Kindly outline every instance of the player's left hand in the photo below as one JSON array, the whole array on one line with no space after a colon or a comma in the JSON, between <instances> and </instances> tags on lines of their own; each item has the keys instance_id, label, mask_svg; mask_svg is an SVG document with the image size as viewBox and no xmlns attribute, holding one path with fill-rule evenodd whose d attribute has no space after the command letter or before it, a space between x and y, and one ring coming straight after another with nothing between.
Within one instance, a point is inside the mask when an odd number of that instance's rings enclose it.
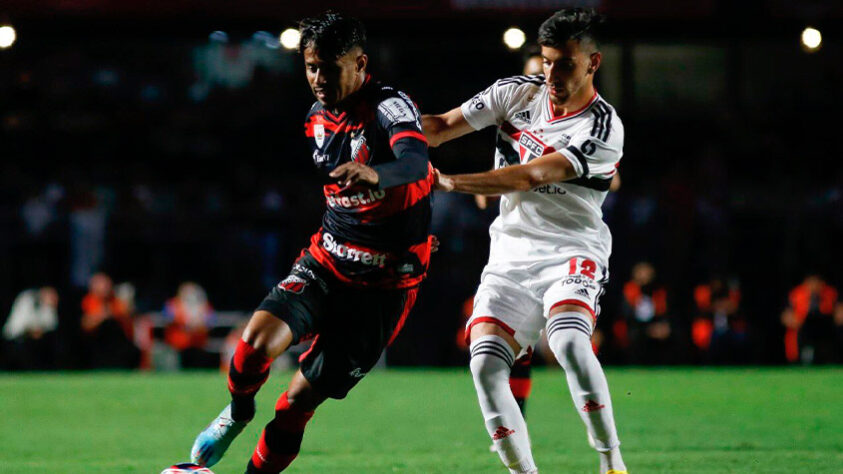
<instances>
[{"instance_id":1,"label":"player's left hand","mask_svg":"<svg viewBox=\"0 0 843 474\"><path fill-rule=\"evenodd\" d=\"M361 183L376 187L379 182L379 177L376 171L371 167L355 162L348 162L339 166L329 173L330 177L337 179L339 185L344 189L356 184Z\"/></svg>"}]
</instances>

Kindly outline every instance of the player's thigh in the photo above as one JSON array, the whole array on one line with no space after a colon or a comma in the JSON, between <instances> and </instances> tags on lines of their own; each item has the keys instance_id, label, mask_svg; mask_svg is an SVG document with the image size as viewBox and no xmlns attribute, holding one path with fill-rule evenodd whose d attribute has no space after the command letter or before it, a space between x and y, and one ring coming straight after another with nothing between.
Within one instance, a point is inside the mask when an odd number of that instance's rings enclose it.
<instances>
[{"instance_id":1,"label":"player's thigh","mask_svg":"<svg viewBox=\"0 0 843 474\"><path fill-rule=\"evenodd\" d=\"M290 346L293 339L293 334L288 324L271 313L263 310L258 310L251 317L242 335L242 340L258 350L273 358L279 355Z\"/></svg>"},{"instance_id":2,"label":"player's thigh","mask_svg":"<svg viewBox=\"0 0 843 474\"><path fill-rule=\"evenodd\" d=\"M505 340L512 349L515 354L519 354L521 351L521 346L515 339L514 335L496 323L485 322L472 325L469 332L469 340L473 342L481 337L494 335L500 337Z\"/></svg>"},{"instance_id":3,"label":"player's thigh","mask_svg":"<svg viewBox=\"0 0 843 474\"><path fill-rule=\"evenodd\" d=\"M259 344L269 355L276 356L292 345L308 338L318 332L325 317L326 309L327 284L300 263L305 259L300 259L286 278L271 290L258 307L244 332L243 339L247 342Z\"/></svg>"},{"instance_id":4,"label":"player's thigh","mask_svg":"<svg viewBox=\"0 0 843 474\"><path fill-rule=\"evenodd\" d=\"M289 404L305 411L312 411L328 398L316 390L313 386L305 377L299 369L294 374L290 382L287 392L287 397Z\"/></svg>"},{"instance_id":5,"label":"player's thigh","mask_svg":"<svg viewBox=\"0 0 843 474\"><path fill-rule=\"evenodd\" d=\"M472 315L467 324L466 331L469 340L474 340L485 335L498 335L508 342L518 356L536 343L544 326L541 301L532 291L510 279L497 275L485 274L477 291Z\"/></svg>"},{"instance_id":6,"label":"player's thigh","mask_svg":"<svg viewBox=\"0 0 843 474\"><path fill-rule=\"evenodd\" d=\"M301 358L301 370L304 376L318 392L328 397L342 399L376 365L384 350L400 331L415 301L418 289L398 290L370 290L347 288L332 290L327 319L311 347Z\"/></svg>"}]
</instances>

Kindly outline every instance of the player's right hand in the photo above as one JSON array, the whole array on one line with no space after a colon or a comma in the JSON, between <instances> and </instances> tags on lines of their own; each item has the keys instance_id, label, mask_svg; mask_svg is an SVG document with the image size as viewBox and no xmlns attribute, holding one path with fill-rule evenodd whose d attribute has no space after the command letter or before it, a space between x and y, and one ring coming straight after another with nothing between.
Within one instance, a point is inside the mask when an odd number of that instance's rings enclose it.
<instances>
[{"instance_id":1,"label":"player's right hand","mask_svg":"<svg viewBox=\"0 0 843 474\"><path fill-rule=\"evenodd\" d=\"M453 191L454 187L453 179L449 176L441 173L438 169L434 168L433 170L434 176L434 189L448 192Z\"/></svg>"},{"instance_id":2,"label":"player's right hand","mask_svg":"<svg viewBox=\"0 0 843 474\"><path fill-rule=\"evenodd\" d=\"M440 245L440 241L436 235L431 234L430 236L431 248L431 253L436 253L439 249Z\"/></svg>"}]
</instances>

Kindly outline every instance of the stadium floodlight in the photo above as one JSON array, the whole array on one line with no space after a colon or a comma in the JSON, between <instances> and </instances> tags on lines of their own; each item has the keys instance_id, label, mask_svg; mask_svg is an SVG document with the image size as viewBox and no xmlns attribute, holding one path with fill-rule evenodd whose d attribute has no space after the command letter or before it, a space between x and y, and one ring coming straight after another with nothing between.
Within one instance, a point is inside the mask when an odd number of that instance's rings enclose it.
<instances>
[{"instance_id":1,"label":"stadium floodlight","mask_svg":"<svg viewBox=\"0 0 843 474\"><path fill-rule=\"evenodd\" d=\"M293 28L289 28L280 33L280 42L283 47L289 50L297 49L299 44L300 38L300 34L299 30Z\"/></svg>"},{"instance_id":2,"label":"stadium floodlight","mask_svg":"<svg viewBox=\"0 0 843 474\"><path fill-rule=\"evenodd\" d=\"M526 36L524 32L520 29L516 27L512 27L505 31L503 36L503 40L507 47L514 50L520 48L524 44L526 40Z\"/></svg>"},{"instance_id":3,"label":"stadium floodlight","mask_svg":"<svg viewBox=\"0 0 843 474\"><path fill-rule=\"evenodd\" d=\"M816 51L821 47L822 43L822 36L819 30L809 26L805 28L802 32L801 37L801 43L804 49L808 52L812 52Z\"/></svg>"},{"instance_id":4,"label":"stadium floodlight","mask_svg":"<svg viewBox=\"0 0 843 474\"><path fill-rule=\"evenodd\" d=\"M12 46L16 40L16 31L12 26L4 25L0 27L0 48L4 49L8 48Z\"/></svg>"}]
</instances>

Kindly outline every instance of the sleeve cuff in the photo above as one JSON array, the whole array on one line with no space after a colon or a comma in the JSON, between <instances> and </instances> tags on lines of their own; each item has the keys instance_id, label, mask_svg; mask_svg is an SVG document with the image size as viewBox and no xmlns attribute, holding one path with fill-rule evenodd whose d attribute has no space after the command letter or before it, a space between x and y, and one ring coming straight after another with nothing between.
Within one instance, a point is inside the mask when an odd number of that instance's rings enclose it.
<instances>
[{"instance_id":1,"label":"sleeve cuff","mask_svg":"<svg viewBox=\"0 0 843 474\"><path fill-rule=\"evenodd\" d=\"M406 131L397 132L391 136L389 142L390 147L392 149L397 141L406 138L414 138L419 140L428 145L428 142L425 136L421 133L417 131L413 130L404 130Z\"/></svg>"},{"instance_id":2,"label":"sleeve cuff","mask_svg":"<svg viewBox=\"0 0 843 474\"><path fill-rule=\"evenodd\" d=\"M589 168L587 160L584 154L575 146L571 145L559 151L571 162L571 163L576 173L577 177L584 177L589 175Z\"/></svg>"},{"instance_id":3,"label":"sleeve cuff","mask_svg":"<svg viewBox=\"0 0 843 474\"><path fill-rule=\"evenodd\" d=\"M466 121L473 129L477 131L481 130L487 126L492 124L485 124L480 121L478 117L474 116L470 111L470 102L466 102L461 105L461 110L462 114Z\"/></svg>"}]
</instances>

